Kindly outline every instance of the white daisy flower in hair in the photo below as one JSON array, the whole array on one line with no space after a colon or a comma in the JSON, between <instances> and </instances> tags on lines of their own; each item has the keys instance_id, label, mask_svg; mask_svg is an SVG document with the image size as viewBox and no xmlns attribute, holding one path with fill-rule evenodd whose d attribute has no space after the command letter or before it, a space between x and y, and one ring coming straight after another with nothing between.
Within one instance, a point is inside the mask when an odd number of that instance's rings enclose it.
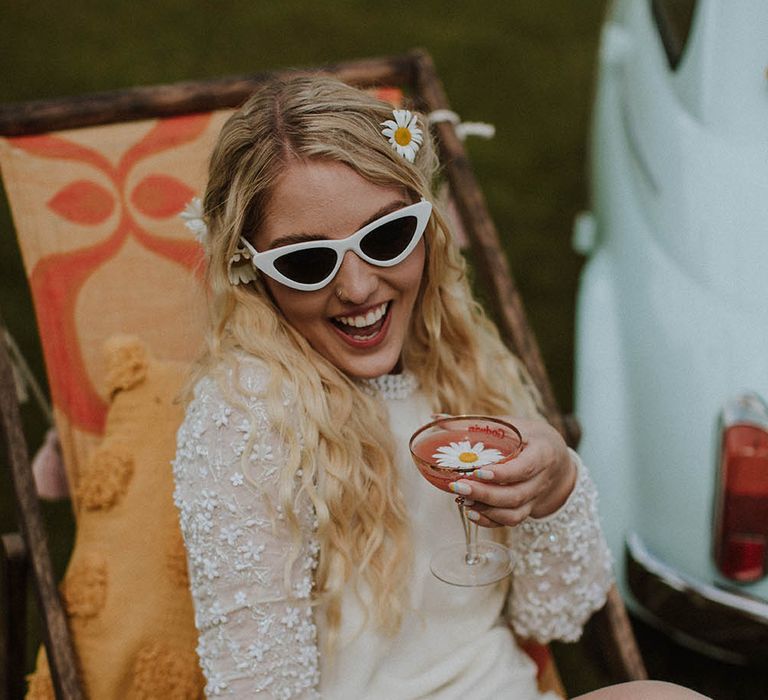
<instances>
[{"instance_id":1,"label":"white daisy flower in hair","mask_svg":"<svg viewBox=\"0 0 768 700\"><path fill-rule=\"evenodd\" d=\"M432 455L439 467L466 470L470 470L495 463L502 459L503 455L499 450L491 448L486 449L483 441L473 444L467 440L457 442L452 442L448 445L438 447L437 452Z\"/></svg>"},{"instance_id":2,"label":"white daisy flower in hair","mask_svg":"<svg viewBox=\"0 0 768 700\"><path fill-rule=\"evenodd\" d=\"M395 109L393 113L393 119L381 123L383 136L387 137L394 150L410 162L414 162L417 153L423 141L423 132L417 125L417 116L410 111Z\"/></svg>"},{"instance_id":3,"label":"white daisy flower in hair","mask_svg":"<svg viewBox=\"0 0 768 700\"><path fill-rule=\"evenodd\" d=\"M248 251L242 247L237 249L228 262L228 278L231 285L247 284L257 279L257 274L251 262L251 257Z\"/></svg>"},{"instance_id":4,"label":"white daisy flower in hair","mask_svg":"<svg viewBox=\"0 0 768 700\"><path fill-rule=\"evenodd\" d=\"M202 244L207 236L208 232L207 226L204 219L204 215L201 198L195 196L185 207L183 211L178 214L185 222L185 227L192 231L196 240Z\"/></svg>"}]
</instances>

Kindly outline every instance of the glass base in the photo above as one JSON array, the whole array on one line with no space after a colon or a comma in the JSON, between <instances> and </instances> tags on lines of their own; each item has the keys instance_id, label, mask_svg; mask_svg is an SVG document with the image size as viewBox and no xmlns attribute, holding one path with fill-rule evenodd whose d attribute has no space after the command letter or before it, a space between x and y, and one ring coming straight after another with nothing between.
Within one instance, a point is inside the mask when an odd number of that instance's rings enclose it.
<instances>
[{"instance_id":1,"label":"glass base","mask_svg":"<svg viewBox=\"0 0 768 700\"><path fill-rule=\"evenodd\" d=\"M467 548L464 542L458 542L445 545L435 552L430 562L432 574L439 579L451 585L471 587L489 585L497 582L507 577L512 572L512 564L506 547L495 542L482 540L477 543L477 561L471 564L467 562Z\"/></svg>"}]
</instances>

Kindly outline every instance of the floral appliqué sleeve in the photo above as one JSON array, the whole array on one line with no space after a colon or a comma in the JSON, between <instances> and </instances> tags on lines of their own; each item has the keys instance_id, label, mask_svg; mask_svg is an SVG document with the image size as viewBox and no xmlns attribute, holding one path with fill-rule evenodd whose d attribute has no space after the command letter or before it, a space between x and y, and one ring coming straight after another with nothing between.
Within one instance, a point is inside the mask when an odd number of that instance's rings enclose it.
<instances>
[{"instance_id":1,"label":"floral appliqu\u00e9 sleeve","mask_svg":"<svg viewBox=\"0 0 768 700\"><path fill-rule=\"evenodd\" d=\"M586 469L575 452L570 451L578 471L575 487L564 505L554 513L542 519L529 518L515 528L510 529L509 541L514 568L511 591L507 606L507 616L514 630L520 637L545 642L553 640L574 641L580 637L584 625L592 613L603 605L613 580L611 557L598 520L596 490Z\"/></svg>"},{"instance_id":2,"label":"floral appliqu\u00e9 sleeve","mask_svg":"<svg viewBox=\"0 0 768 700\"><path fill-rule=\"evenodd\" d=\"M198 385L177 437L177 454L174 462L175 498L186 548L196 623L199 632L198 655L206 680L206 695L242 698L260 697L272 699L317 698L319 678L317 640L310 598L318 549L313 536L314 514L308 505L300 511L301 539L296 545L280 509L276 508L281 448L280 439L271 428L263 402L250 398L242 408L229 404L213 379L203 379Z\"/></svg>"}]
</instances>

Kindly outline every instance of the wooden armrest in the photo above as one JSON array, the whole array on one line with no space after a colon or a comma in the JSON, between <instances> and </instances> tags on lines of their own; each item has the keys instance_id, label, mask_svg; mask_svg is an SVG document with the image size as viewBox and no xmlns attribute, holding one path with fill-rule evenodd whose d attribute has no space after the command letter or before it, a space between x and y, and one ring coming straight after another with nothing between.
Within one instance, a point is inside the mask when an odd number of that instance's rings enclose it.
<instances>
[{"instance_id":1,"label":"wooden armrest","mask_svg":"<svg viewBox=\"0 0 768 700\"><path fill-rule=\"evenodd\" d=\"M35 488L16 398L13 370L5 345L0 342L0 437L7 447L11 475L19 517L19 526L24 538L31 576L43 625L43 634L53 683L57 696L74 700L82 700L83 693L77 673L76 657L64 610L54 578L43 519ZM15 561L19 561L19 541L11 539L9 545ZM20 665L15 672L23 671L24 667ZM18 600L14 606L18 612L19 605ZM3 550L7 547L4 539Z\"/></svg>"},{"instance_id":2,"label":"wooden armrest","mask_svg":"<svg viewBox=\"0 0 768 700\"><path fill-rule=\"evenodd\" d=\"M606 605L595 613L590 621L587 629L610 676L617 682L640 680L646 680L648 676L624 603L615 584L609 590Z\"/></svg>"}]
</instances>

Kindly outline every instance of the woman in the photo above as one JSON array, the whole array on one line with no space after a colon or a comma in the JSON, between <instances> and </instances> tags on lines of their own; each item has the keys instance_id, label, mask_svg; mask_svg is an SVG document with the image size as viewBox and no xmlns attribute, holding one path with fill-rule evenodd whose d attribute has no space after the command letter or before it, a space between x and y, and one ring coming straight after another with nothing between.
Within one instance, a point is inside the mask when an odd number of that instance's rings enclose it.
<instances>
[{"instance_id":1,"label":"woman","mask_svg":"<svg viewBox=\"0 0 768 700\"><path fill-rule=\"evenodd\" d=\"M538 417L535 396L521 368L470 295L463 263L430 191L437 164L430 138L418 116L393 110L365 93L328 79L297 77L265 85L224 126L211 161L204 207L213 322L208 350L178 438L175 496L186 544L200 640L198 650L211 696L284 698L537 698L534 669L502 617L523 637L575 639L591 612L602 605L611 580L609 557L596 517L594 490L585 469L556 432ZM435 412L510 415L526 438L520 457L455 482L452 489L470 500L469 516L491 535L507 539L516 562L513 584L462 589L440 582L429 573L429 554L444 540L462 539L452 499L426 483L411 464L407 438Z\"/></svg>"}]
</instances>

